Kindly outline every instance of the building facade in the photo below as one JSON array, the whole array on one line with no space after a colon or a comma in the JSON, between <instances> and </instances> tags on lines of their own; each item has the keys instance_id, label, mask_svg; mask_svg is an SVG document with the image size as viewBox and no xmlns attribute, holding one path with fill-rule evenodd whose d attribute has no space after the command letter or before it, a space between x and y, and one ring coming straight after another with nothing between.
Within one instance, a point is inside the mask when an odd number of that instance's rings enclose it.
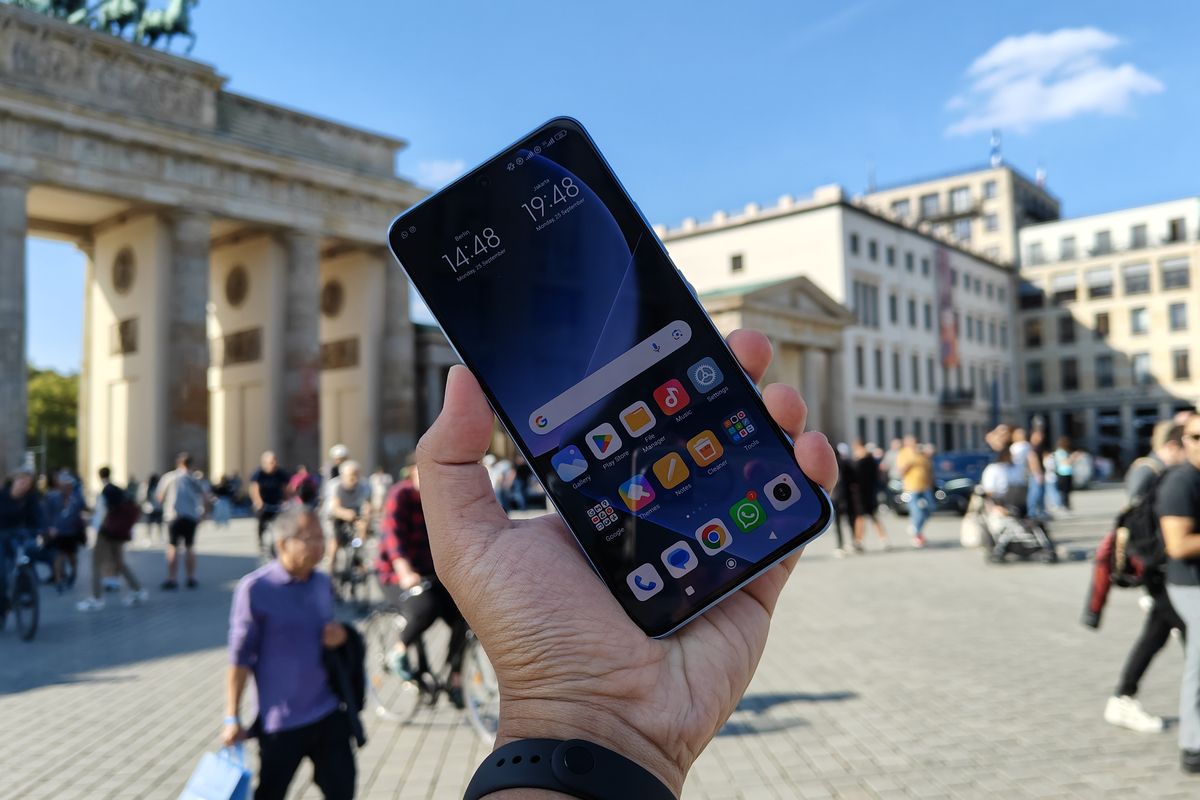
<instances>
[{"instance_id":1,"label":"building facade","mask_svg":"<svg viewBox=\"0 0 1200 800\"><path fill-rule=\"evenodd\" d=\"M991 260L1014 265L1018 259L1018 233L1025 226L1059 218L1059 201L1037 182L1030 180L1009 166L999 165L971 169L875 190L867 193L862 199L879 213L891 215L909 224L928 224L938 233L951 238L964 247L978 251Z\"/></svg>"},{"instance_id":2,"label":"building facade","mask_svg":"<svg viewBox=\"0 0 1200 800\"><path fill-rule=\"evenodd\" d=\"M1022 262L1018 298L1019 374L1027 415L1043 419L1052 435L1067 435L1078 445L1126 464L1147 450L1153 423L1200 401L1200 375L1196 360L1200 355L1200 301L1194 268L1200 258L1200 199L1196 197L1027 227L1020 234Z\"/></svg>"},{"instance_id":3,"label":"building facade","mask_svg":"<svg viewBox=\"0 0 1200 800\"><path fill-rule=\"evenodd\" d=\"M829 366L829 380L837 386L839 415L824 430L834 441L856 438L883 443L894 436L911 433L945 450L981 447L988 426L1015 413L1018 403L1014 372L1013 308L1014 272L926 229L920 230L862 204L850 202L838 186L819 188L810 200L781 199L775 207L764 210L753 204L736 216L719 212L703 223L687 220L677 229L657 228L673 259L701 296L803 275L832 299L851 309L855 321L843 330L841 351Z\"/></svg>"}]
</instances>

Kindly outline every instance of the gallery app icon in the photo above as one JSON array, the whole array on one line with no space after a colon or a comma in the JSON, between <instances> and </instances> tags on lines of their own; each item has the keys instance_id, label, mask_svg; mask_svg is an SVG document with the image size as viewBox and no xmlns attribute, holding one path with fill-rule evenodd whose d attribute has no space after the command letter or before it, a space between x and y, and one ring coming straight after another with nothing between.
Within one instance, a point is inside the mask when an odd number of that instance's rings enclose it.
<instances>
[{"instance_id":1,"label":"gallery app icon","mask_svg":"<svg viewBox=\"0 0 1200 800\"><path fill-rule=\"evenodd\" d=\"M765 511L757 499L757 492L749 491L744 499L740 500L731 507L729 512L731 517L739 529L744 532L748 532L764 524L766 517Z\"/></svg>"},{"instance_id":2,"label":"gallery app icon","mask_svg":"<svg viewBox=\"0 0 1200 800\"><path fill-rule=\"evenodd\" d=\"M669 574L675 578L681 578L697 566L698 560L691 547L686 541L680 541L664 550L661 555L661 559Z\"/></svg>"},{"instance_id":3,"label":"gallery app icon","mask_svg":"<svg viewBox=\"0 0 1200 800\"><path fill-rule=\"evenodd\" d=\"M554 455L551 460L552 465L561 479L568 482L573 481L587 471L588 463L580 450L574 445L569 445Z\"/></svg>"},{"instance_id":4,"label":"gallery app icon","mask_svg":"<svg viewBox=\"0 0 1200 800\"><path fill-rule=\"evenodd\" d=\"M627 583L636 598L640 601L645 601L662 590L663 586L663 579L652 564L646 562L627 575Z\"/></svg>"},{"instance_id":5,"label":"gallery app icon","mask_svg":"<svg viewBox=\"0 0 1200 800\"><path fill-rule=\"evenodd\" d=\"M629 434L634 437L643 435L655 426L656 421L647 404L643 401L637 401L622 411L619 416L622 423Z\"/></svg>"},{"instance_id":6,"label":"gallery app icon","mask_svg":"<svg viewBox=\"0 0 1200 800\"><path fill-rule=\"evenodd\" d=\"M740 442L754 433L756 429L750 418L748 418L744 410L740 410L724 419L723 424L724 429L731 441L735 442Z\"/></svg>"},{"instance_id":7,"label":"gallery app icon","mask_svg":"<svg viewBox=\"0 0 1200 800\"><path fill-rule=\"evenodd\" d=\"M716 436L711 430L705 430L688 441L688 448L698 466L704 467L719 459L723 454L723 448Z\"/></svg>"},{"instance_id":8,"label":"gallery app icon","mask_svg":"<svg viewBox=\"0 0 1200 800\"><path fill-rule=\"evenodd\" d=\"M619 450L622 445L622 441L612 425L608 423L603 423L588 433L585 441L595 457L601 460L608 458Z\"/></svg>"},{"instance_id":9,"label":"gallery app icon","mask_svg":"<svg viewBox=\"0 0 1200 800\"><path fill-rule=\"evenodd\" d=\"M667 415L673 415L680 412L690 404L690 397L678 379L671 379L654 391L653 397L663 413Z\"/></svg>"},{"instance_id":10,"label":"gallery app icon","mask_svg":"<svg viewBox=\"0 0 1200 800\"><path fill-rule=\"evenodd\" d=\"M672 452L655 462L652 469L662 486L667 489L674 488L684 481L690 476L690 472L681 454Z\"/></svg>"},{"instance_id":11,"label":"gallery app icon","mask_svg":"<svg viewBox=\"0 0 1200 800\"><path fill-rule=\"evenodd\" d=\"M731 542L731 536L727 527L719 518L714 518L698 528L695 533L696 539L700 544L703 552L709 555L715 555L728 547Z\"/></svg>"},{"instance_id":12,"label":"gallery app icon","mask_svg":"<svg viewBox=\"0 0 1200 800\"><path fill-rule=\"evenodd\" d=\"M688 375L696 389L702 393L710 392L723 382L723 374L711 357L706 357L691 366L688 370Z\"/></svg>"},{"instance_id":13,"label":"gallery app icon","mask_svg":"<svg viewBox=\"0 0 1200 800\"><path fill-rule=\"evenodd\" d=\"M619 486L619 494L630 510L635 512L654 501L656 495L649 481L643 475L636 475Z\"/></svg>"}]
</instances>

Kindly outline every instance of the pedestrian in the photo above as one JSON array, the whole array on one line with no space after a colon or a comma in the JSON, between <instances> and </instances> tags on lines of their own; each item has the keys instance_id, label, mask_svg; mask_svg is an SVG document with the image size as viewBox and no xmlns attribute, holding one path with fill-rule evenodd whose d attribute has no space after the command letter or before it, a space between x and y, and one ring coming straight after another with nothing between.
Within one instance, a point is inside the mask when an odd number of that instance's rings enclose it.
<instances>
[{"instance_id":1,"label":"pedestrian","mask_svg":"<svg viewBox=\"0 0 1200 800\"><path fill-rule=\"evenodd\" d=\"M141 505L146 536L145 542L147 547L163 541L163 510L162 505L157 496L157 491L160 477L157 473L153 473L146 482L138 499Z\"/></svg>"},{"instance_id":2,"label":"pedestrian","mask_svg":"<svg viewBox=\"0 0 1200 800\"><path fill-rule=\"evenodd\" d=\"M259 741L260 767L254 800L282 800L303 758L313 762L313 779L327 800L349 800L354 796L356 777L355 757L351 747L352 723L349 714L340 707L324 664L324 651L339 648L347 642L348 630L334 619L333 589L329 576L316 570L324 555L324 538L315 511L298 505L279 514L273 525L278 557L243 578L236 588L231 610L228 642L230 659L226 695L227 699L222 740L227 747L255 733ZM252 674L257 695L258 721L247 729L240 722L240 699Z\"/></svg>"},{"instance_id":3,"label":"pedestrian","mask_svg":"<svg viewBox=\"0 0 1200 800\"><path fill-rule=\"evenodd\" d=\"M279 464L275 453L269 450L262 453L259 467L250 477L249 493L257 522L257 539L260 553L264 552L264 539L267 529L280 512L292 478Z\"/></svg>"},{"instance_id":4,"label":"pedestrian","mask_svg":"<svg viewBox=\"0 0 1200 800\"><path fill-rule=\"evenodd\" d=\"M99 469L98 474L102 487L99 493L90 522L96 533L93 551L91 596L79 602L76 608L82 612L100 611L105 605L102 595L102 576L108 572L125 579L129 592L123 601L125 605L133 606L143 603L148 599L148 593L140 584L136 576L125 560L124 547L132 538L133 529L140 515L140 507L126 492L111 481L111 470L105 465Z\"/></svg>"},{"instance_id":5,"label":"pedestrian","mask_svg":"<svg viewBox=\"0 0 1200 800\"><path fill-rule=\"evenodd\" d=\"M190 589L197 588L195 542L197 527L205 512L207 504L207 494L203 485L191 471L191 457L186 451L176 457L176 468L161 477L156 495L163 507L168 530L167 565L167 577L160 587L164 590L170 591L178 589L178 563L179 549L183 547L185 554L186 586Z\"/></svg>"},{"instance_id":6,"label":"pedestrian","mask_svg":"<svg viewBox=\"0 0 1200 800\"><path fill-rule=\"evenodd\" d=\"M1017 452L1025 454L1024 472L1026 476L1026 514L1030 519L1043 520L1047 518L1046 505L1045 434L1041 429L1035 429L1029 434L1028 449L1018 448Z\"/></svg>"},{"instance_id":7,"label":"pedestrian","mask_svg":"<svg viewBox=\"0 0 1200 800\"><path fill-rule=\"evenodd\" d=\"M54 553L53 572L55 585L60 594L72 585L77 571L77 555L79 547L87 543L86 526L83 515L86 508L82 499L75 491L75 482L69 472L61 471L56 475L56 487L45 496L43 517L47 526L45 536L47 547Z\"/></svg>"},{"instance_id":8,"label":"pedestrian","mask_svg":"<svg viewBox=\"0 0 1200 800\"><path fill-rule=\"evenodd\" d=\"M1200 635L1194 635L1200 628L1200 415L1191 414L1183 426L1182 438L1185 462L1170 472L1159 486L1156 505L1168 561L1166 578L1168 595L1173 606L1185 624L1193 633L1186 641L1186 662L1181 684L1179 745L1181 749L1181 766L1185 772L1200 774Z\"/></svg>"},{"instance_id":9,"label":"pedestrian","mask_svg":"<svg viewBox=\"0 0 1200 800\"><path fill-rule=\"evenodd\" d=\"M215 499L213 504L212 517L214 524L219 528L228 528L232 517L234 488L233 482L230 475L223 475L216 485L212 487L212 493Z\"/></svg>"},{"instance_id":10,"label":"pedestrian","mask_svg":"<svg viewBox=\"0 0 1200 800\"><path fill-rule=\"evenodd\" d=\"M915 436L909 435L903 441L903 445L897 454L896 468L900 475L904 492L909 496L908 505L909 509L910 531L913 546L920 549L927 544L922 530L935 508L933 464L930 457L920 449Z\"/></svg>"},{"instance_id":11,"label":"pedestrian","mask_svg":"<svg viewBox=\"0 0 1200 800\"><path fill-rule=\"evenodd\" d=\"M831 497L834 511L834 526L837 539L837 546L833 552L834 558L844 558L849 552L846 541L852 545L856 542L855 533L857 516L855 512L856 506L857 479L849 445L845 443L839 443L836 451L839 476ZM842 529L843 522L847 523L848 537L844 541Z\"/></svg>"},{"instance_id":12,"label":"pedestrian","mask_svg":"<svg viewBox=\"0 0 1200 800\"><path fill-rule=\"evenodd\" d=\"M369 484L371 496L371 502L374 513L377 517L381 514L389 491L395 482L392 476L382 465L378 465L369 478Z\"/></svg>"},{"instance_id":13,"label":"pedestrian","mask_svg":"<svg viewBox=\"0 0 1200 800\"><path fill-rule=\"evenodd\" d=\"M887 449L879 460L884 479L888 482L901 480L902 476L898 461L900 452L904 445L903 441L899 438L893 438L890 441Z\"/></svg>"},{"instance_id":14,"label":"pedestrian","mask_svg":"<svg viewBox=\"0 0 1200 800\"><path fill-rule=\"evenodd\" d=\"M857 491L852 499L855 503L855 530L854 549L860 554L864 552L863 541L867 519L871 522L885 550L890 550L890 544L886 533L877 517L879 486L881 475L879 462L871 453L861 439L855 439L853 446L855 480Z\"/></svg>"},{"instance_id":15,"label":"pedestrian","mask_svg":"<svg viewBox=\"0 0 1200 800\"><path fill-rule=\"evenodd\" d=\"M15 553L15 537L20 534L34 534L42 527L42 508L32 472L26 469L20 469L12 474L0 491L0 609L7 600L7 579Z\"/></svg>"},{"instance_id":16,"label":"pedestrian","mask_svg":"<svg viewBox=\"0 0 1200 800\"><path fill-rule=\"evenodd\" d=\"M327 485L331 481L339 477L342 464L348 460L350 456L349 449L344 445L339 443L332 446L329 451L330 464L327 468L322 483Z\"/></svg>"},{"instance_id":17,"label":"pedestrian","mask_svg":"<svg viewBox=\"0 0 1200 800\"><path fill-rule=\"evenodd\" d=\"M365 539L368 533L367 526L371 517L370 490L366 482L360 478L361 470L359 464L351 459L341 463L339 476L328 485L323 512L329 528L328 532L332 540L329 548L331 573L337 564L337 555L340 548L351 543L356 536Z\"/></svg>"},{"instance_id":18,"label":"pedestrian","mask_svg":"<svg viewBox=\"0 0 1200 800\"><path fill-rule=\"evenodd\" d=\"M1054 452L1055 478L1056 485L1062 508L1070 512L1070 497L1073 486L1073 466L1076 459L1072 456L1070 441L1066 436L1060 436L1056 443L1056 448Z\"/></svg>"},{"instance_id":19,"label":"pedestrian","mask_svg":"<svg viewBox=\"0 0 1200 800\"><path fill-rule=\"evenodd\" d=\"M288 482L285 497L289 500L295 501L314 509L319 502L320 494L320 475L310 472L304 464L299 464Z\"/></svg>"}]
</instances>

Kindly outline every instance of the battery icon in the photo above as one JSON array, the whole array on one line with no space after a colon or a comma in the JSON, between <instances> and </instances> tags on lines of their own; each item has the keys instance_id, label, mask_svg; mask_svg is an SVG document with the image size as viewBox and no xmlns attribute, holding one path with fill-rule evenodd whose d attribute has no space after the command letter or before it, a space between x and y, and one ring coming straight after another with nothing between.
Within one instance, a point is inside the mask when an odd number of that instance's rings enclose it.
<instances>
[{"instance_id":1,"label":"battery icon","mask_svg":"<svg viewBox=\"0 0 1200 800\"><path fill-rule=\"evenodd\" d=\"M555 140L560 140L566 137L567 133L566 131L560 131L555 134Z\"/></svg>"}]
</instances>

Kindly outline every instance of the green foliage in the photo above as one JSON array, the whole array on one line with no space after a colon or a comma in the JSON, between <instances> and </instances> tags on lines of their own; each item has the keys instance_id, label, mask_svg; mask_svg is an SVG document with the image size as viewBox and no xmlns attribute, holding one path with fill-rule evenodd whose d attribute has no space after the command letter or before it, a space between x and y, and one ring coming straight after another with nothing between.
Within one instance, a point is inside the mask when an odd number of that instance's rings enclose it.
<instances>
[{"instance_id":1,"label":"green foliage","mask_svg":"<svg viewBox=\"0 0 1200 800\"><path fill-rule=\"evenodd\" d=\"M33 449L41 447L44 433L47 452L45 461L39 456L39 468L44 464L49 471L64 466L76 467L77 419L79 391L79 378L77 374L64 375L49 369L43 370L28 366L28 402L27 447Z\"/></svg>"}]
</instances>

